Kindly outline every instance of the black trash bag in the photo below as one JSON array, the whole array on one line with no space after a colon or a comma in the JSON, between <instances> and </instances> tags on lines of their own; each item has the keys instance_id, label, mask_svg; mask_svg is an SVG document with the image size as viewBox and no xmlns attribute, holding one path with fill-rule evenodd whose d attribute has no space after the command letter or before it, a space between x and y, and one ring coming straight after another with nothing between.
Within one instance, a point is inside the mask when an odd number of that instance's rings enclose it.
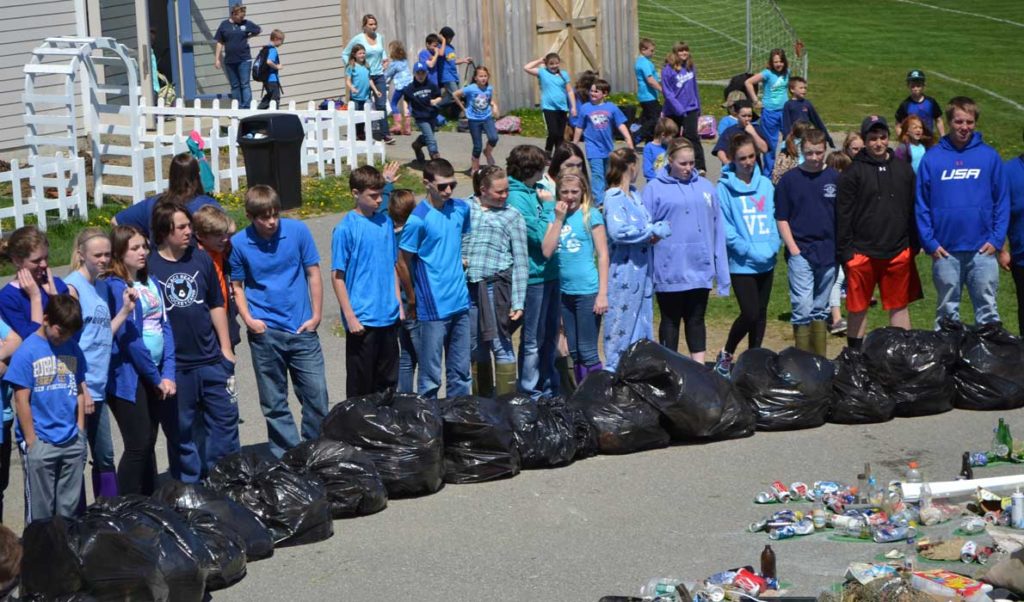
<instances>
[{"instance_id":1,"label":"black trash bag","mask_svg":"<svg viewBox=\"0 0 1024 602\"><path fill-rule=\"evenodd\" d=\"M777 354L767 349L760 348L747 350L741 355L732 372L732 381L737 392L750 403L756 415L756 429L766 431L790 430L817 427L824 424L828 415L833 393L833 364L825 358L809 352L790 347Z\"/></svg>"},{"instance_id":2,"label":"black trash bag","mask_svg":"<svg viewBox=\"0 0 1024 602\"><path fill-rule=\"evenodd\" d=\"M937 414L951 410L956 396L956 388L953 373L957 357L957 338L955 333L914 330L887 327L874 330L865 337L862 348L870 376L879 382L895 403L894 416L909 417Z\"/></svg>"},{"instance_id":3,"label":"black trash bag","mask_svg":"<svg viewBox=\"0 0 1024 602\"><path fill-rule=\"evenodd\" d=\"M596 433L599 452L605 454L625 454L668 446L670 434L660 425L661 413L626 384L618 381L611 372L599 371L588 376L578 387L568 401L569 405L580 412Z\"/></svg>"},{"instance_id":4,"label":"black trash bag","mask_svg":"<svg viewBox=\"0 0 1024 602\"><path fill-rule=\"evenodd\" d=\"M495 399L472 396L445 399L441 404L444 428L445 482L455 484L477 483L512 477L519 473L521 464L513 430L511 412L508 405Z\"/></svg>"},{"instance_id":5,"label":"black trash bag","mask_svg":"<svg viewBox=\"0 0 1024 602\"><path fill-rule=\"evenodd\" d=\"M252 453L243 452L224 457L213 467L208 478L208 486L223 493L254 513L263 525L270 531L276 547L282 547L312 543L330 538L333 534L333 526L325 488L318 480L296 473L283 463L276 460L265 460Z\"/></svg>"},{"instance_id":6,"label":"black trash bag","mask_svg":"<svg viewBox=\"0 0 1024 602\"><path fill-rule=\"evenodd\" d=\"M271 557L274 550L274 541L269 530L264 526L253 512L225 495L198 483L186 484L176 480L166 482L157 489L151 497L161 503L179 510L201 510L212 513L229 529L243 538L247 563Z\"/></svg>"},{"instance_id":7,"label":"black trash bag","mask_svg":"<svg viewBox=\"0 0 1024 602\"><path fill-rule=\"evenodd\" d=\"M77 592L75 593L58 595L56 596L50 596L39 594L22 594L17 600L21 602L98 602L99 599L85 592Z\"/></svg>"},{"instance_id":8,"label":"black trash bag","mask_svg":"<svg viewBox=\"0 0 1024 602\"><path fill-rule=\"evenodd\" d=\"M373 514L386 508L388 499L386 490L378 472L368 455L347 443L324 438L303 442L286 452L282 460L297 472L311 475L325 485L333 519Z\"/></svg>"},{"instance_id":9,"label":"black trash bag","mask_svg":"<svg viewBox=\"0 0 1024 602\"><path fill-rule=\"evenodd\" d=\"M584 412L579 408L570 405L569 408L571 412L574 426L576 445L576 453L574 459L577 461L596 456L600 453L599 434L597 430L591 423Z\"/></svg>"},{"instance_id":10,"label":"black trash bag","mask_svg":"<svg viewBox=\"0 0 1024 602\"><path fill-rule=\"evenodd\" d=\"M1024 344L1021 339L1005 330L1000 323L991 323L967 328L961 341L954 376L957 392L955 407L968 410L1010 410L1024 407Z\"/></svg>"},{"instance_id":11,"label":"black trash bag","mask_svg":"<svg viewBox=\"0 0 1024 602\"><path fill-rule=\"evenodd\" d=\"M348 399L336 405L323 421L322 432L325 437L353 445L366 453L376 466L390 498L424 495L436 492L443 486L444 466L443 423L436 401L409 394L397 394L389 392Z\"/></svg>"},{"instance_id":12,"label":"black trash bag","mask_svg":"<svg viewBox=\"0 0 1024 602\"><path fill-rule=\"evenodd\" d=\"M245 552L246 543L242 535L234 531L214 514L204 510L187 510L178 510L193 531L204 543L211 557L213 564L206 578L207 591L214 591L227 588L244 578L247 571L247 564Z\"/></svg>"},{"instance_id":13,"label":"black trash bag","mask_svg":"<svg viewBox=\"0 0 1024 602\"><path fill-rule=\"evenodd\" d=\"M26 527L22 536L23 553L21 567L21 580L20 591L23 597L36 596L40 599L49 599L79 592L83 587L84 582L78 558L70 544L68 533L69 525L63 518L57 516L50 519L35 521Z\"/></svg>"},{"instance_id":14,"label":"black trash bag","mask_svg":"<svg viewBox=\"0 0 1024 602\"><path fill-rule=\"evenodd\" d=\"M161 600L202 601L205 593L205 579L214 562L203 542L174 510L141 496L130 495L99 499L73 527L71 540L81 561L88 592L100 598L112 599L124 597Z\"/></svg>"},{"instance_id":15,"label":"black trash bag","mask_svg":"<svg viewBox=\"0 0 1024 602\"><path fill-rule=\"evenodd\" d=\"M628 385L661 413L665 427L673 440L682 441L717 440L745 437L753 434L755 418L748 404L734 394L729 382L711 368L670 350L660 344L644 339L633 344L621 358L616 373L617 378Z\"/></svg>"},{"instance_id":16,"label":"black trash bag","mask_svg":"<svg viewBox=\"0 0 1024 602\"><path fill-rule=\"evenodd\" d=\"M830 423L847 424L861 424L885 422L892 419L895 406L895 402L880 384L871 377L863 354L850 348L845 348L834 361L835 373L833 380L833 400L828 420Z\"/></svg>"},{"instance_id":17,"label":"black trash bag","mask_svg":"<svg viewBox=\"0 0 1024 602\"><path fill-rule=\"evenodd\" d=\"M520 454L522 468L526 469L556 467L568 465L574 461L577 451L576 428L574 422L576 413L567 406L562 397L544 398L535 401L528 396L516 393L499 396L498 401L507 405L511 411L515 440Z\"/></svg>"}]
</instances>

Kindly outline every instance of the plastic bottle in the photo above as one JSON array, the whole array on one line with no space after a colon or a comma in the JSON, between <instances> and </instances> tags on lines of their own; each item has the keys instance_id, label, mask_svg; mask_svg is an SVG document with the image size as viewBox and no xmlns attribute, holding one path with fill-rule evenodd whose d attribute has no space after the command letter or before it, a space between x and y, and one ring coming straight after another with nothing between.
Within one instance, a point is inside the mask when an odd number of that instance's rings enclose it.
<instances>
[{"instance_id":1,"label":"plastic bottle","mask_svg":"<svg viewBox=\"0 0 1024 602\"><path fill-rule=\"evenodd\" d=\"M929 482L924 482L921 487L920 494L920 510L923 511L931 508L933 497Z\"/></svg>"},{"instance_id":2,"label":"plastic bottle","mask_svg":"<svg viewBox=\"0 0 1024 602\"><path fill-rule=\"evenodd\" d=\"M923 481L921 472L918 467L920 467L916 461L910 461L908 464L908 468L906 472L906 477L905 481L908 483L920 483Z\"/></svg>"},{"instance_id":3,"label":"plastic bottle","mask_svg":"<svg viewBox=\"0 0 1024 602\"><path fill-rule=\"evenodd\" d=\"M868 485L868 503L875 507L882 507L884 499L883 495L883 491L878 485L874 476L869 478Z\"/></svg>"},{"instance_id":4,"label":"plastic bottle","mask_svg":"<svg viewBox=\"0 0 1024 602\"><path fill-rule=\"evenodd\" d=\"M818 498L814 503L812 513L812 520L816 531L817 530L822 530L826 528L827 524L827 520L823 502Z\"/></svg>"},{"instance_id":5,"label":"plastic bottle","mask_svg":"<svg viewBox=\"0 0 1024 602\"><path fill-rule=\"evenodd\" d=\"M1014 528L1020 529L1024 528L1024 493L1021 493L1019 486L1015 492L1011 497L1011 526Z\"/></svg>"},{"instance_id":6,"label":"plastic bottle","mask_svg":"<svg viewBox=\"0 0 1024 602\"><path fill-rule=\"evenodd\" d=\"M677 589L678 585L682 583L680 579L672 577L656 577L649 580L641 589L640 596L646 600L658 600L661 602L678 601Z\"/></svg>"},{"instance_id":7,"label":"plastic bottle","mask_svg":"<svg viewBox=\"0 0 1024 602\"><path fill-rule=\"evenodd\" d=\"M906 571L910 572L915 570L917 563L917 551L916 532L914 531L910 531L907 536L904 554L903 564Z\"/></svg>"},{"instance_id":8,"label":"plastic bottle","mask_svg":"<svg viewBox=\"0 0 1024 602\"><path fill-rule=\"evenodd\" d=\"M766 545L761 553L760 562L760 573L765 578L777 579L776 566L776 557L771 545Z\"/></svg>"}]
</instances>

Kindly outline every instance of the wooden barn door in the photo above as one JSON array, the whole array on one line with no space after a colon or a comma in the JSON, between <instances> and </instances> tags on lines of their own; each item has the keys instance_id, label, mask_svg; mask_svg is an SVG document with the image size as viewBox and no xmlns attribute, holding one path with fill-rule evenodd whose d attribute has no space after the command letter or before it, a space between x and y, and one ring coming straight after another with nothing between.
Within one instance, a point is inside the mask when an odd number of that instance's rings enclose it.
<instances>
[{"instance_id":1,"label":"wooden barn door","mask_svg":"<svg viewBox=\"0 0 1024 602\"><path fill-rule=\"evenodd\" d=\"M534 15L536 19L536 56L540 57L550 52L557 52L561 56L563 68L573 77L578 73L585 70L601 71L601 42L599 32L600 0L534 0Z\"/></svg>"}]
</instances>

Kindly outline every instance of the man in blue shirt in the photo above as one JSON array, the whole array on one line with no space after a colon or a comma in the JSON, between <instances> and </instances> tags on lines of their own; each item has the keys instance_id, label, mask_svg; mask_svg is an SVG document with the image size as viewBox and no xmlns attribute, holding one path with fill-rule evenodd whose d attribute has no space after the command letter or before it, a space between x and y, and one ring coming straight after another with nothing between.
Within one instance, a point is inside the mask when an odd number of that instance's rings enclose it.
<instances>
[{"instance_id":1,"label":"man in blue shirt","mask_svg":"<svg viewBox=\"0 0 1024 602\"><path fill-rule=\"evenodd\" d=\"M264 94L258 107L261 110L269 109L271 101L275 102L277 107L280 108L281 86L280 84L279 73L282 67L279 51L279 47L284 43L285 35L280 29L274 29L270 35L270 41L266 65L269 71L267 79L264 83Z\"/></svg>"},{"instance_id":2,"label":"man in blue shirt","mask_svg":"<svg viewBox=\"0 0 1024 602\"><path fill-rule=\"evenodd\" d=\"M252 224L232 237L232 251L230 257L231 280L238 310L247 328L261 406L266 419L271 453L278 457L299 443L299 437L288 403L288 373L293 377L295 393L302 406L302 440L314 439L319 435L320 425L327 412L328 398L322 351L317 331L322 315L322 285L318 253L308 227L301 221L280 218L280 198L270 186L258 185L248 189L245 202L246 213Z\"/></svg>"},{"instance_id":3,"label":"man in blue shirt","mask_svg":"<svg viewBox=\"0 0 1024 602\"><path fill-rule=\"evenodd\" d=\"M653 133L662 109L658 96L662 89L659 79L660 75L651 58L656 50L655 43L650 38L642 38L639 44L640 55L636 59L634 67L637 83L637 99L641 105L640 128L635 143L648 142L653 140Z\"/></svg>"},{"instance_id":4,"label":"man in blue shirt","mask_svg":"<svg viewBox=\"0 0 1024 602\"><path fill-rule=\"evenodd\" d=\"M408 267L408 271L399 272L407 299L407 320L416 321L411 335L419 363L418 393L426 398L436 398L441 384L441 361L444 356L446 372L446 396L453 397L471 394L469 296L462 265L462 236L470 231L470 207L464 200L452 198L456 184L455 173L450 163L442 158L427 162L423 174L428 196L415 207L402 232L399 246L401 259Z\"/></svg>"},{"instance_id":5,"label":"man in blue shirt","mask_svg":"<svg viewBox=\"0 0 1024 602\"><path fill-rule=\"evenodd\" d=\"M356 208L345 215L332 232L332 284L341 309L342 319L346 332L346 395L351 397L380 392L396 386L398 378L398 346L399 296L396 272L397 252L393 223L387 213L379 210L383 203L383 192L386 185L385 177L375 168L367 165L354 170L349 177L349 186L355 198Z\"/></svg>"}]
</instances>

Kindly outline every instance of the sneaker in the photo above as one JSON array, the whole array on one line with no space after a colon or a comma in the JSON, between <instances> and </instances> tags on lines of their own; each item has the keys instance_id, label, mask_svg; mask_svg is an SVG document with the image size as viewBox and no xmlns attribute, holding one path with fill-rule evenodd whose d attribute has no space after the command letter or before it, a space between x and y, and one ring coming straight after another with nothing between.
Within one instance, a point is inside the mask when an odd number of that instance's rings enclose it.
<instances>
[{"instance_id":1,"label":"sneaker","mask_svg":"<svg viewBox=\"0 0 1024 602\"><path fill-rule=\"evenodd\" d=\"M717 356L714 368L715 372L726 378L730 377L733 364L733 355L723 350Z\"/></svg>"},{"instance_id":2,"label":"sneaker","mask_svg":"<svg viewBox=\"0 0 1024 602\"><path fill-rule=\"evenodd\" d=\"M846 333L847 329L847 321L844 319L840 319L832 324L829 330L830 334L838 336Z\"/></svg>"},{"instance_id":3,"label":"sneaker","mask_svg":"<svg viewBox=\"0 0 1024 602\"><path fill-rule=\"evenodd\" d=\"M424 144L418 140L413 142L412 146L417 162L421 163L425 162L425 157L423 151Z\"/></svg>"},{"instance_id":4,"label":"sneaker","mask_svg":"<svg viewBox=\"0 0 1024 602\"><path fill-rule=\"evenodd\" d=\"M394 137L390 135L388 135L383 138L383 142L388 145L392 145L396 143L396 141Z\"/></svg>"}]
</instances>

